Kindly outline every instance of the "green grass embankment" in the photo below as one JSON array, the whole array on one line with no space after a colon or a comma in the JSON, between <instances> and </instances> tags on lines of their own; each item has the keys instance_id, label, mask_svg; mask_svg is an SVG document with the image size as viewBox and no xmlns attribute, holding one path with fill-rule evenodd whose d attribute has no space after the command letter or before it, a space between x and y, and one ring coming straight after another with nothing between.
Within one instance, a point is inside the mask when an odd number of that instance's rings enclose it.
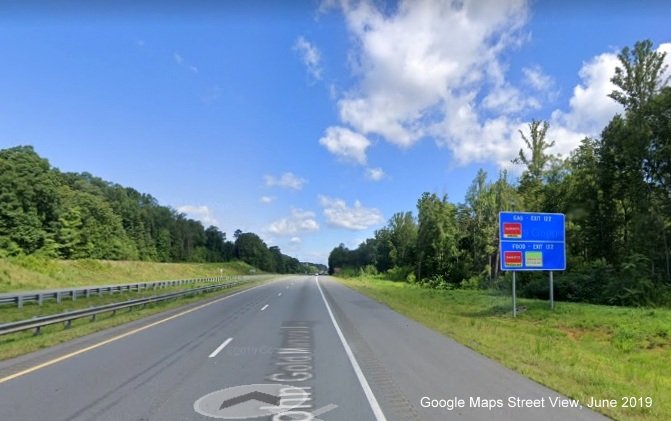
<instances>
[{"instance_id":1,"label":"green grass embankment","mask_svg":"<svg viewBox=\"0 0 671 421\"><path fill-rule=\"evenodd\" d=\"M207 263L167 263L132 261L69 260L52 260L28 256L24 257L7 259L0 259L0 293L6 292L64 288L79 286L87 286L130 283L149 281L183 279L208 277L242 275L249 274L250 266L243 262Z\"/></svg>"}]
</instances>

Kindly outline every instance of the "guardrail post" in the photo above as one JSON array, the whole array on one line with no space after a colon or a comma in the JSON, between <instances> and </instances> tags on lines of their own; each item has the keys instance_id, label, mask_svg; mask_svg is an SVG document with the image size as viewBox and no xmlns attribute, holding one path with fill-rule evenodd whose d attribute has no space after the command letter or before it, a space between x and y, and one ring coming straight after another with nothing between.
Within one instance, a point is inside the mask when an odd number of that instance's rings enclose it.
<instances>
[{"instance_id":1,"label":"guardrail post","mask_svg":"<svg viewBox=\"0 0 671 421\"><path fill-rule=\"evenodd\" d=\"M43 294L41 293L39 293L38 296L38 305L41 306L42 306L44 298Z\"/></svg>"},{"instance_id":2,"label":"guardrail post","mask_svg":"<svg viewBox=\"0 0 671 421\"><path fill-rule=\"evenodd\" d=\"M68 320L64 322L64 329L69 329L71 326L71 320Z\"/></svg>"},{"instance_id":3,"label":"guardrail post","mask_svg":"<svg viewBox=\"0 0 671 421\"><path fill-rule=\"evenodd\" d=\"M34 331L33 335L36 336L41 334L41 326L37 326ZM34 316L33 319L36 319L40 317L39 314L38 316Z\"/></svg>"},{"instance_id":4,"label":"guardrail post","mask_svg":"<svg viewBox=\"0 0 671 421\"><path fill-rule=\"evenodd\" d=\"M56 300L59 305L61 302L61 292L59 291L57 292L56 293Z\"/></svg>"},{"instance_id":5,"label":"guardrail post","mask_svg":"<svg viewBox=\"0 0 671 421\"><path fill-rule=\"evenodd\" d=\"M23 307L23 296L19 295L18 295L16 299L18 309Z\"/></svg>"},{"instance_id":6,"label":"guardrail post","mask_svg":"<svg viewBox=\"0 0 671 421\"><path fill-rule=\"evenodd\" d=\"M85 295L87 299L89 299L91 294L91 291L88 287L85 292L86 295Z\"/></svg>"},{"instance_id":7,"label":"guardrail post","mask_svg":"<svg viewBox=\"0 0 671 421\"><path fill-rule=\"evenodd\" d=\"M76 299L76 294L77 296L76 290L73 289L71 292L71 297L72 301L75 301Z\"/></svg>"}]
</instances>

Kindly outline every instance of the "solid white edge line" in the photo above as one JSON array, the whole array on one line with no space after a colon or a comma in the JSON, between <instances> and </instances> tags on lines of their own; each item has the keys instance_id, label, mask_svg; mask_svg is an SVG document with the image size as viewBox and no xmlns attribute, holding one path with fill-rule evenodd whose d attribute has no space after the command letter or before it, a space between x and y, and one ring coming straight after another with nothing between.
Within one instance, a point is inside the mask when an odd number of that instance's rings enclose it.
<instances>
[{"instance_id":1,"label":"solid white edge line","mask_svg":"<svg viewBox=\"0 0 671 421\"><path fill-rule=\"evenodd\" d=\"M214 351L209 355L209 358L214 358L221 350L231 342L233 338L231 337L224 342Z\"/></svg>"},{"instance_id":2,"label":"solid white edge line","mask_svg":"<svg viewBox=\"0 0 671 421\"><path fill-rule=\"evenodd\" d=\"M330 317L341 341L352 366L363 389L368 401L377 421L386 421L386 418L369 385L354 355L341 330L326 299L319 282L317 279L317 285Z\"/></svg>"},{"instance_id":3,"label":"solid white edge line","mask_svg":"<svg viewBox=\"0 0 671 421\"><path fill-rule=\"evenodd\" d=\"M269 305L267 303L265 306L261 308L261 311L265 310Z\"/></svg>"}]
</instances>

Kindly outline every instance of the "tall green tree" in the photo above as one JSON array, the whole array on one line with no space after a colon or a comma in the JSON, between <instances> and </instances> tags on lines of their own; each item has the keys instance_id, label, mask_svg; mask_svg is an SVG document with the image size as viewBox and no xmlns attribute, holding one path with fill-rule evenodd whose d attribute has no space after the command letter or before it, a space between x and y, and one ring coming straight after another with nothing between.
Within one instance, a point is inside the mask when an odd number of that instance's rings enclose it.
<instances>
[{"instance_id":1,"label":"tall green tree","mask_svg":"<svg viewBox=\"0 0 671 421\"><path fill-rule=\"evenodd\" d=\"M328 260L329 274L334 274L338 270L342 269L349 266L349 257L348 259L349 249L342 243L340 243L339 246L335 247L329 254Z\"/></svg>"},{"instance_id":2,"label":"tall green tree","mask_svg":"<svg viewBox=\"0 0 671 421\"><path fill-rule=\"evenodd\" d=\"M462 280L452 278L459 256L456 217L456 207L449 202L446 195L441 199L437 195L424 192L417 204L418 212L418 227L417 248L418 260L417 279L421 281L422 279L439 276L446 280L457 282Z\"/></svg>"},{"instance_id":3,"label":"tall green tree","mask_svg":"<svg viewBox=\"0 0 671 421\"><path fill-rule=\"evenodd\" d=\"M477 272L486 271L488 278L491 278L492 260L492 255L497 249L497 243L494 243L498 236L498 214L496 211L496 205L494 193L491 186L487 181L487 173L481 168L466 193L466 202L471 210L473 218L472 222L473 226L471 232L472 257L473 263Z\"/></svg>"},{"instance_id":4,"label":"tall green tree","mask_svg":"<svg viewBox=\"0 0 671 421\"><path fill-rule=\"evenodd\" d=\"M549 165L557 158L547 152L548 149L554 146L555 141L548 141L546 137L549 126L548 121L541 121L533 119L529 126L529 136L525 135L521 130L519 132L529 152L526 152L520 148L518 157L512 160L512 163L525 166L526 167L520 179L519 190L525 201L525 206L527 210L537 212L541 211L545 200L543 192L543 185L547 170Z\"/></svg>"},{"instance_id":5,"label":"tall green tree","mask_svg":"<svg viewBox=\"0 0 671 421\"><path fill-rule=\"evenodd\" d=\"M266 244L257 234L249 232L238 234L235 243L235 257L257 268L262 269L267 268L267 259L268 249Z\"/></svg>"},{"instance_id":6,"label":"tall green tree","mask_svg":"<svg viewBox=\"0 0 671 421\"><path fill-rule=\"evenodd\" d=\"M610 80L619 88L608 95L619 103L623 105L626 111L636 114L643 107L669 83L669 77L662 77L667 67L664 63L666 52L654 52L651 40L635 42L634 48L624 47L618 56L621 66L616 66L615 74Z\"/></svg>"},{"instance_id":7,"label":"tall green tree","mask_svg":"<svg viewBox=\"0 0 671 421\"><path fill-rule=\"evenodd\" d=\"M30 254L36 252L44 246L47 238L53 234L53 225L57 218L57 210L59 202L58 192L59 182L57 173L52 170L47 160L42 158L29 146L20 146L0 151L0 255Z\"/></svg>"},{"instance_id":8,"label":"tall green tree","mask_svg":"<svg viewBox=\"0 0 671 421\"><path fill-rule=\"evenodd\" d=\"M390 254L393 266L403 267L414 265L415 251L417 241L418 229L417 224L413 216L412 212L398 212L393 215L388 222L388 229L390 232L390 240L392 248Z\"/></svg>"},{"instance_id":9,"label":"tall green tree","mask_svg":"<svg viewBox=\"0 0 671 421\"><path fill-rule=\"evenodd\" d=\"M652 187L659 190L661 194L671 197L671 87L665 87L659 94L654 97L646 105L644 117L644 123L648 129L649 141L647 150L649 155L646 157L644 169L646 179L651 183ZM667 202L671 209L671 201Z\"/></svg>"},{"instance_id":10,"label":"tall green tree","mask_svg":"<svg viewBox=\"0 0 671 421\"><path fill-rule=\"evenodd\" d=\"M372 245L373 249L372 264L374 264L376 268L379 272L385 272L390 269L395 265L393 235L392 231L388 227L384 227L375 231Z\"/></svg>"},{"instance_id":11,"label":"tall green tree","mask_svg":"<svg viewBox=\"0 0 671 421\"><path fill-rule=\"evenodd\" d=\"M207 261L212 262L219 262L224 261L224 250L226 239L226 234L220 231L217 227L213 226L209 226L205 231L205 245L207 252Z\"/></svg>"},{"instance_id":12,"label":"tall green tree","mask_svg":"<svg viewBox=\"0 0 671 421\"><path fill-rule=\"evenodd\" d=\"M271 246L268 250L269 265L273 267L269 267L265 270L272 272L277 273L286 273L286 264L283 256L279 247L277 246Z\"/></svg>"}]
</instances>

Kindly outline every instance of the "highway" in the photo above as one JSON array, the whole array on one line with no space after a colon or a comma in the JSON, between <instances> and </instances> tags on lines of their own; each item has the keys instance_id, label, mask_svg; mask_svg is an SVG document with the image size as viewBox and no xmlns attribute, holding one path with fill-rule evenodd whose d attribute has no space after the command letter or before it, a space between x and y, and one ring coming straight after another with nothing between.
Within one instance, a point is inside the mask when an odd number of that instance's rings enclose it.
<instances>
[{"instance_id":1,"label":"highway","mask_svg":"<svg viewBox=\"0 0 671 421\"><path fill-rule=\"evenodd\" d=\"M558 407L572 404L570 400L433 331L344 286L325 276L292 276L160 314L0 364L0 420L7 421L180 421L226 419L286 420L511 420L607 420L585 407Z\"/></svg>"}]
</instances>

